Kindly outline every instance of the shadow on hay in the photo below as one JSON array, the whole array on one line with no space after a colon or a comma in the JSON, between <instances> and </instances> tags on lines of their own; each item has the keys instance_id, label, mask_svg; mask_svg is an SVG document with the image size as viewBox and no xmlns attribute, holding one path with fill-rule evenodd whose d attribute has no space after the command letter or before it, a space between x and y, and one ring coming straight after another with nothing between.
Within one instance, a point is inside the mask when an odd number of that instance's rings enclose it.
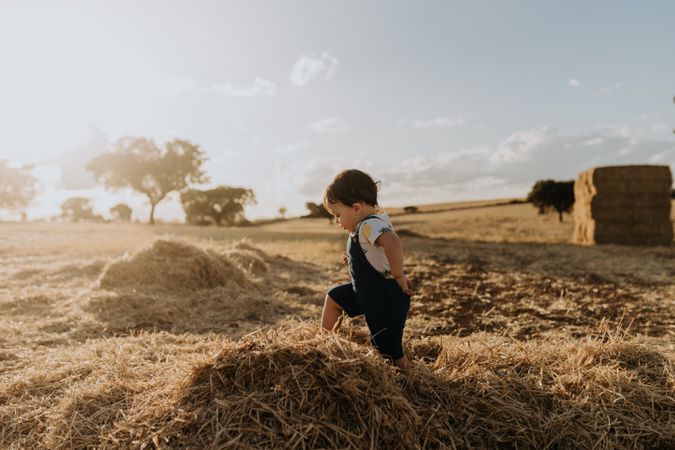
<instances>
[{"instance_id":1,"label":"shadow on hay","mask_svg":"<svg viewBox=\"0 0 675 450\"><path fill-rule=\"evenodd\" d=\"M108 331L116 333L124 333L136 330L162 330L176 332L195 332L226 331L232 328L238 328L241 322L256 322L261 325L268 324L283 316L296 313L297 309L291 305L276 302L274 298L266 298L261 295L250 294L246 295L234 295L226 289L216 288L196 292L185 296L168 294L123 293L93 297L83 309L93 314L106 325Z\"/></svg>"},{"instance_id":2,"label":"shadow on hay","mask_svg":"<svg viewBox=\"0 0 675 450\"><path fill-rule=\"evenodd\" d=\"M120 420L129 412L133 401L133 395L138 393L122 384L109 381L102 385L95 385L88 389L82 389L72 395L63 397L55 409L50 426L44 438L44 443L47 448L86 448L91 446L91 436L104 435L112 431Z\"/></svg>"},{"instance_id":3,"label":"shadow on hay","mask_svg":"<svg viewBox=\"0 0 675 450\"><path fill-rule=\"evenodd\" d=\"M106 264L105 261L99 260L94 261L81 264L70 264L62 267L56 270L49 271L33 268L24 269L17 272L12 275L12 279L21 281L30 280L39 276L42 279L47 278L57 280L66 280L76 278L95 278L99 277Z\"/></svg>"},{"instance_id":4,"label":"shadow on hay","mask_svg":"<svg viewBox=\"0 0 675 450\"><path fill-rule=\"evenodd\" d=\"M0 303L0 313L4 316L18 316L25 315L44 314L50 311L58 300L54 298L44 295L35 295L31 296L14 298L9 301Z\"/></svg>"},{"instance_id":5,"label":"shadow on hay","mask_svg":"<svg viewBox=\"0 0 675 450\"><path fill-rule=\"evenodd\" d=\"M99 277L107 262L101 260L97 260L90 263L79 265L68 265L56 271L51 275L64 279L80 277L87 277L92 278Z\"/></svg>"}]
</instances>

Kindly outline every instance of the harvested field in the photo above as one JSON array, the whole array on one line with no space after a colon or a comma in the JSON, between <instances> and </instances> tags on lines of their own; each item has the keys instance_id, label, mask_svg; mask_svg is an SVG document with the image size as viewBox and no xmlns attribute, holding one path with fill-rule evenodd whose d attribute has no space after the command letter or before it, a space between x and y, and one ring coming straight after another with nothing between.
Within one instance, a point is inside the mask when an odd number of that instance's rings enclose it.
<instances>
[{"instance_id":1,"label":"harvested field","mask_svg":"<svg viewBox=\"0 0 675 450\"><path fill-rule=\"evenodd\" d=\"M532 205L506 205L394 217L394 225L403 230L408 271L416 289L406 330L406 346L416 358L414 369L403 373L380 359L369 345L363 320L347 320L338 336L316 329L325 290L349 276L339 260L346 236L323 220L286 221L260 227L227 229L162 226L0 224L0 448L291 448L494 448L667 448L675 445L675 373L675 248L589 247L570 245L571 220L559 225L555 216L538 216Z\"/></svg>"}]
</instances>

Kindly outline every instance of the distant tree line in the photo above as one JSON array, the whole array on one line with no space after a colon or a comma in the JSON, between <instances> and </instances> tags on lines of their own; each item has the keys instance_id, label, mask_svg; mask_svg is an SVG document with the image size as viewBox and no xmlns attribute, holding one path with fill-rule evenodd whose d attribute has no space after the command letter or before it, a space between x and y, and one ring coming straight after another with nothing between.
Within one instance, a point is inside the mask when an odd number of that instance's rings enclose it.
<instances>
[{"instance_id":1,"label":"distant tree line","mask_svg":"<svg viewBox=\"0 0 675 450\"><path fill-rule=\"evenodd\" d=\"M95 180L107 189L114 191L129 188L145 196L150 206L149 223L154 224L156 206L172 192L179 192L187 223L195 224L231 225L245 222L244 207L256 203L256 197L252 189L220 185L212 189L198 190L193 186L209 182L209 178L203 169L207 157L200 147L186 140L173 139L160 148L152 139L125 136L114 144L112 151L96 156L84 166L94 175ZM0 160L0 209L18 212L29 205L37 193L37 179L31 174L33 166L10 167L7 161ZM62 202L60 219L74 222L89 221L104 221L102 216L95 213L89 199L81 197L74 197ZM128 205L120 203L110 209L110 215L113 221L131 221L132 210ZM286 215L284 207L279 214Z\"/></svg>"},{"instance_id":2,"label":"distant tree line","mask_svg":"<svg viewBox=\"0 0 675 450\"><path fill-rule=\"evenodd\" d=\"M97 156L85 166L94 174L96 180L109 189L114 190L129 188L146 196L151 207L149 219L149 224L154 224L155 207L172 192L180 192L180 200L188 223L198 225L232 225L245 222L244 205L256 204L256 197L252 189L226 186L222 185L212 189L202 190L191 188L192 185L208 183L209 178L202 168L207 157L200 147L186 140L177 139L166 143L163 149L159 147L151 139L128 137L118 141L113 151ZM118 216L123 211L117 211Z\"/></svg>"},{"instance_id":3,"label":"distant tree line","mask_svg":"<svg viewBox=\"0 0 675 450\"><path fill-rule=\"evenodd\" d=\"M189 189L181 194L181 202L186 215L186 222L197 225L208 225L213 223L218 226L225 225L234 225L240 223L245 223L244 206L248 204L255 204L256 200L255 194L251 189L225 186L219 186L213 189L205 190Z\"/></svg>"},{"instance_id":4,"label":"distant tree line","mask_svg":"<svg viewBox=\"0 0 675 450\"><path fill-rule=\"evenodd\" d=\"M129 188L145 196L150 206L149 223L154 224L156 206L172 192L179 192L187 223L201 225L232 225L245 222L244 206L257 203L255 194L252 189L221 185L211 189L199 190L192 186L209 182L209 178L202 168L207 158L200 147L186 140L175 139L160 147L151 139L135 137L126 137L117 141L111 151L97 156L87 163L86 167L94 176L95 180L106 188L113 191ZM0 209L19 212L30 204L37 192L37 180L32 174L33 166L10 167L7 161L0 159ZM538 180L527 195L527 200L539 209L540 214L556 211L562 223L564 213L570 211L574 203L573 181ZM95 214L89 200L81 197L67 199L61 206L63 219L73 221L103 221L102 216ZM111 219L117 221L131 221L132 210L127 204L119 204L110 209ZM322 203L306 202L308 213L305 217L333 218ZM407 213L419 212L417 206L408 206L403 209ZM287 210L282 206L278 211L281 218L285 217ZM670 196L675 199L675 189Z\"/></svg>"},{"instance_id":5,"label":"distant tree line","mask_svg":"<svg viewBox=\"0 0 675 450\"><path fill-rule=\"evenodd\" d=\"M65 200L61 205L61 214L60 219L71 222L106 222L103 216L94 213L90 199L82 197L75 197ZM131 219L132 209L127 205L122 202L110 208L111 221L118 222L129 222Z\"/></svg>"},{"instance_id":6,"label":"distant tree line","mask_svg":"<svg viewBox=\"0 0 675 450\"><path fill-rule=\"evenodd\" d=\"M104 220L101 215L97 215L93 212L93 208L89 199L82 197L73 197L75 198L70 198L63 202L61 206L62 212L62 219L73 222L103 222Z\"/></svg>"}]
</instances>

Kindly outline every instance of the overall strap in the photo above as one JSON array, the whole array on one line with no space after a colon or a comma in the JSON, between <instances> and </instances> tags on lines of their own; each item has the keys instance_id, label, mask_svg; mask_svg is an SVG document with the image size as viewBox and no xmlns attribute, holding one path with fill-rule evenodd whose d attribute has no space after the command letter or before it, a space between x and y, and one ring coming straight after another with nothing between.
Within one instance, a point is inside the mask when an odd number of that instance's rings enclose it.
<instances>
[{"instance_id":1,"label":"overall strap","mask_svg":"<svg viewBox=\"0 0 675 450\"><path fill-rule=\"evenodd\" d=\"M363 219L356 227L354 236L358 237L358 233L360 232L360 228L363 223L364 222L369 219L372 218L373 218L384 221L384 220L374 214L371 214Z\"/></svg>"}]
</instances>

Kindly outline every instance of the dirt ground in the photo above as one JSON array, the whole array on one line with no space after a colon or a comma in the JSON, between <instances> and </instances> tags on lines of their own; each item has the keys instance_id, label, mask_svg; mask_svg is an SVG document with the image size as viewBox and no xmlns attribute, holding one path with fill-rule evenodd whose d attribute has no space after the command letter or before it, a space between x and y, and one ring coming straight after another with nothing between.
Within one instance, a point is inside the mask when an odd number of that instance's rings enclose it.
<instances>
[{"instance_id":1,"label":"dirt ground","mask_svg":"<svg viewBox=\"0 0 675 450\"><path fill-rule=\"evenodd\" d=\"M555 215L539 216L531 205L518 204L394 217L395 227L403 237L407 256L407 270L416 290L407 327L409 336L465 335L478 331L487 331L529 340L552 331L578 336L594 332L600 324L607 324L656 338L672 348L675 326L675 248L669 247L580 246L568 243L571 232L571 218L560 224ZM0 339L4 351L47 350L54 344L62 345L120 332L93 312L91 303L110 294L96 285L104 266L125 254L131 254L162 236L175 236L199 245L223 248L244 238L268 254L294 260L297 267L271 268L270 276L278 277L269 296L277 312L251 315L226 324L210 323L208 331L237 336L252 329L286 319L317 320L326 290L333 284L348 280L348 273L339 261L345 237L339 228L325 220L297 219L258 227L236 228L94 224L0 224L0 259L3 269L0 275ZM149 317L142 329L171 329L171 324ZM183 331L205 331L204 326L196 330L178 326ZM3 357L2 364L14 364Z\"/></svg>"}]
</instances>

